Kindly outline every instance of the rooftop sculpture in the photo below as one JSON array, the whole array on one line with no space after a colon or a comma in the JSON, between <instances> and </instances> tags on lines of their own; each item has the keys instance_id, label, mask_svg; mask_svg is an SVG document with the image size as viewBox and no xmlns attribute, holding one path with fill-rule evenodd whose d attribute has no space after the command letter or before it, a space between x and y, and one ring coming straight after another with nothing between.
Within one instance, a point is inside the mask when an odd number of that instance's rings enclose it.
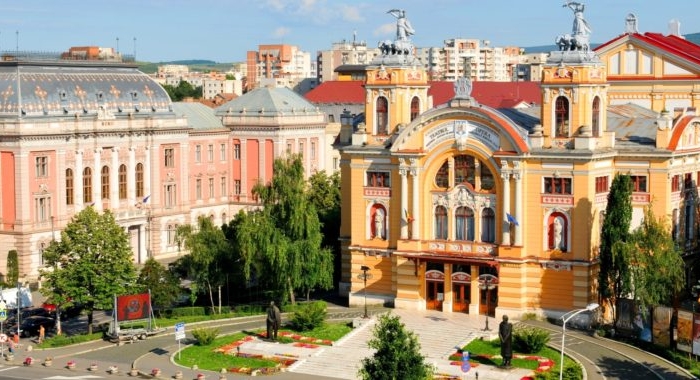
<instances>
[{"instance_id":1,"label":"rooftop sculpture","mask_svg":"<svg viewBox=\"0 0 700 380\"><path fill-rule=\"evenodd\" d=\"M414 47L410 37L416 33L406 15L405 10L399 9L392 9L387 12L396 18L396 39L380 41L378 46L382 54L380 57L383 63L407 63L414 59Z\"/></svg>"},{"instance_id":2,"label":"rooftop sculpture","mask_svg":"<svg viewBox=\"0 0 700 380\"><path fill-rule=\"evenodd\" d=\"M560 52L552 52L550 58L560 61L591 61L596 60L595 55L590 50L590 37L592 30L588 23L584 17L585 4L575 1L566 1L562 6L573 10L574 18L571 33L562 34L556 37L555 42Z\"/></svg>"}]
</instances>

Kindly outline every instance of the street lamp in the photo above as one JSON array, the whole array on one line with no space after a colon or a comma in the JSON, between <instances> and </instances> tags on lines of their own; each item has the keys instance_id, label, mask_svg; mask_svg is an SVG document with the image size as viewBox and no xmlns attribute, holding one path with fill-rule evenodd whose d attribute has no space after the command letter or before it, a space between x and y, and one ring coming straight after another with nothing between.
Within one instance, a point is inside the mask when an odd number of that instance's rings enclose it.
<instances>
[{"instance_id":1,"label":"street lamp","mask_svg":"<svg viewBox=\"0 0 700 380\"><path fill-rule=\"evenodd\" d=\"M478 287L482 290L486 290L486 319L484 331L490 331L489 324L490 302L490 293L496 286L494 283L497 278L492 275L481 275L479 281L480 279Z\"/></svg>"},{"instance_id":2,"label":"street lamp","mask_svg":"<svg viewBox=\"0 0 700 380\"><path fill-rule=\"evenodd\" d=\"M599 304L595 303L591 303L586 306L586 308L573 310L566 313L561 317L562 321L563 321L562 330L561 355L560 360L560 374L559 379L562 380L563 378L564 356L564 349L566 329L566 323L572 318L580 313L588 311L592 311L598 308Z\"/></svg>"},{"instance_id":3,"label":"street lamp","mask_svg":"<svg viewBox=\"0 0 700 380\"><path fill-rule=\"evenodd\" d=\"M368 319L367 302L366 291L367 283L367 279L371 279L372 278L372 274L370 274L366 273L371 269L367 266L362 265L360 269L364 272L363 273L358 275L358 278L363 280L364 282L363 290L364 304L364 314L363 318Z\"/></svg>"}]
</instances>

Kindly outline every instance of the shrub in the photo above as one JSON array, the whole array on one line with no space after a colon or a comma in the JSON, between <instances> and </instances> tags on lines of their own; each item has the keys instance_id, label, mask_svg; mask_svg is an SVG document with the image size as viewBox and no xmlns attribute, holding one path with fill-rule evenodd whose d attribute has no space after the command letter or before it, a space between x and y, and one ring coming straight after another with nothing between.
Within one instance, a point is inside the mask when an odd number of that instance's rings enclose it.
<instances>
[{"instance_id":1,"label":"shrub","mask_svg":"<svg viewBox=\"0 0 700 380\"><path fill-rule=\"evenodd\" d=\"M197 345L204 346L211 344L217 337L219 333L219 330L215 328L197 328L199 329L194 329L192 333L193 337L197 340Z\"/></svg>"},{"instance_id":2,"label":"shrub","mask_svg":"<svg viewBox=\"0 0 700 380\"><path fill-rule=\"evenodd\" d=\"M198 316L205 315L205 311L204 307L180 307L172 310L172 317L175 318L185 316Z\"/></svg>"},{"instance_id":3,"label":"shrub","mask_svg":"<svg viewBox=\"0 0 700 380\"><path fill-rule=\"evenodd\" d=\"M299 306L293 314L290 322L293 329L300 331L304 331L311 330L321 325L325 320L327 313L327 306L325 302L321 301L317 301Z\"/></svg>"},{"instance_id":4,"label":"shrub","mask_svg":"<svg viewBox=\"0 0 700 380\"><path fill-rule=\"evenodd\" d=\"M550 336L548 332L542 329L530 327L523 327L521 328L516 328L513 333L513 343L515 351L527 354L535 353L543 349L550 340Z\"/></svg>"},{"instance_id":5,"label":"shrub","mask_svg":"<svg viewBox=\"0 0 700 380\"><path fill-rule=\"evenodd\" d=\"M207 315L217 315L221 314L222 315L231 313L231 307L229 306L223 306L222 305L220 309L218 308L220 307L217 306L213 307L208 307L207 310ZM221 310L221 313L218 312Z\"/></svg>"},{"instance_id":6,"label":"shrub","mask_svg":"<svg viewBox=\"0 0 700 380\"><path fill-rule=\"evenodd\" d=\"M532 320L538 320L538 318L537 314L532 312L530 312L522 314L521 319L521 320L525 321Z\"/></svg>"}]
</instances>

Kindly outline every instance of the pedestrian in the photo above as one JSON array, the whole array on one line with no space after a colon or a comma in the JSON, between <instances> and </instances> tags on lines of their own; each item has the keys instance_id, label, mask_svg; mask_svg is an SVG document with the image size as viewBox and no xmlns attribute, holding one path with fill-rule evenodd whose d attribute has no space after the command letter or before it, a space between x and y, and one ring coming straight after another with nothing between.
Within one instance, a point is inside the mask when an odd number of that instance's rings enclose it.
<instances>
[{"instance_id":1,"label":"pedestrian","mask_svg":"<svg viewBox=\"0 0 700 380\"><path fill-rule=\"evenodd\" d=\"M45 336L45 329L43 325L40 325L39 332L38 342L40 345L43 341Z\"/></svg>"},{"instance_id":2,"label":"pedestrian","mask_svg":"<svg viewBox=\"0 0 700 380\"><path fill-rule=\"evenodd\" d=\"M14 348L15 346L14 339L9 339L8 342L8 348L9 354L14 354Z\"/></svg>"}]
</instances>

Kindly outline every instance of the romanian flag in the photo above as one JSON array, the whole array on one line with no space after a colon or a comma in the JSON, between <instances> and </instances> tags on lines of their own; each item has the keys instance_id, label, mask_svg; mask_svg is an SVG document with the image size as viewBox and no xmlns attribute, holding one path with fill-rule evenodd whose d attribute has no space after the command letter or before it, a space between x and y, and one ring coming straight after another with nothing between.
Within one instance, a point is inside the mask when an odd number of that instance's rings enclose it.
<instances>
[{"instance_id":1,"label":"romanian flag","mask_svg":"<svg viewBox=\"0 0 700 380\"><path fill-rule=\"evenodd\" d=\"M404 209L404 213L405 219L407 222L412 222L413 220L413 219L407 209Z\"/></svg>"}]
</instances>

